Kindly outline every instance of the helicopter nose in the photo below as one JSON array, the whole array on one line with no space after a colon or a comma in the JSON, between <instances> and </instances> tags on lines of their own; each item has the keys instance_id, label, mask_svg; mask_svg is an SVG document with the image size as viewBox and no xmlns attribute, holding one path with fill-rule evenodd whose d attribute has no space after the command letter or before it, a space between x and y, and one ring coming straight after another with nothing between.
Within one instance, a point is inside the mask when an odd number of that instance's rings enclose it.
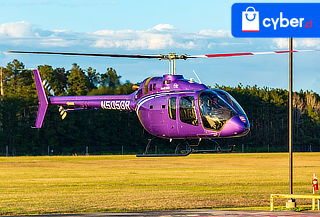
<instances>
[{"instance_id":1,"label":"helicopter nose","mask_svg":"<svg viewBox=\"0 0 320 217\"><path fill-rule=\"evenodd\" d=\"M240 116L235 116L227 121L220 134L220 137L237 136L243 136L249 133L250 129L250 125L249 121L247 117L243 115L238 115Z\"/></svg>"}]
</instances>

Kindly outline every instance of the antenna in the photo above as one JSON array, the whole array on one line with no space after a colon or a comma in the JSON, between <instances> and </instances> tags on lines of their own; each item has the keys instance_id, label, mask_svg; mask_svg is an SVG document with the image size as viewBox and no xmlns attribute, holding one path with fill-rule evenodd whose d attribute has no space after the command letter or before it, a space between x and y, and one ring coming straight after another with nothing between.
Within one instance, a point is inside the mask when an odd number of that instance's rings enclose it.
<instances>
[{"instance_id":1,"label":"antenna","mask_svg":"<svg viewBox=\"0 0 320 217\"><path fill-rule=\"evenodd\" d=\"M200 84L202 84L202 82L199 77L195 71L194 69L193 72L197 78Z\"/></svg>"},{"instance_id":2,"label":"antenna","mask_svg":"<svg viewBox=\"0 0 320 217\"><path fill-rule=\"evenodd\" d=\"M4 92L3 81L3 67L0 67L0 87L1 91L0 89L0 95L3 96L4 96Z\"/></svg>"}]
</instances>

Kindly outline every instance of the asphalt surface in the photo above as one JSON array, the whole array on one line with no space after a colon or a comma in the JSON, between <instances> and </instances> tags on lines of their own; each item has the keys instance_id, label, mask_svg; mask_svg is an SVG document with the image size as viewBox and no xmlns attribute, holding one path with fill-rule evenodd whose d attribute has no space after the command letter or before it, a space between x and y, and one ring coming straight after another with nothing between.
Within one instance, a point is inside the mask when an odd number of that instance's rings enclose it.
<instances>
[{"instance_id":1,"label":"asphalt surface","mask_svg":"<svg viewBox=\"0 0 320 217\"><path fill-rule=\"evenodd\" d=\"M291 217L289 216L298 217L320 217L320 211L306 211L302 212L284 211L269 212L267 211L245 211L229 210L231 211L226 210L220 211L222 210L211 210L190 210L168 211L154 211L132 212L121 212L99 213L79 214L43 215L21 216L22 217L115 217L113 216L128 217L132 216L135 217L187 217L185 216L192 217L199 217L216 216L239 217Z\"/></svg>"}]
</instances>

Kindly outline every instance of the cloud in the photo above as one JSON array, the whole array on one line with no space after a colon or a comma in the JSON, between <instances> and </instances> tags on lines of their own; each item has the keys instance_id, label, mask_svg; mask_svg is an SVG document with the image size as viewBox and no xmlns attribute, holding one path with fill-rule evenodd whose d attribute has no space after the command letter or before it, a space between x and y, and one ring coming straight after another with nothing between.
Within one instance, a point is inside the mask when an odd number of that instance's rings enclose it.
<instances>
[{"instance_id":1,"label":"cloud","mask_svg":"<svg viewBox=\"0 0 320 217\"><path fill-rule=\"evenodd\" d=\"M43 46L44 47L69 47L75 44L75 42L73 41L68 41L61 38L45 38L47 39L42 39L39 41L39 45Z\"/></svg>"},{"instance_id":2,"label":"cloud","mask_svg":"<svg viewBox=\"0 0 320 217\"><path fill-rule=\"evenodd\" d=\"M297 42L297 46L299 46L307 48L312 48L319 49L320 47L320 39L315 39L311 38L309 39L298 39Z\"/></svg>"},{"instance_id":3,"label":"cloud","mask_svg":"<svg viewBox=\"0 0 320 217\"><path fill-rule=\"evenodd\" d=\"M298 39L294 39L293 43L294 47L294 49L319 49L320 47L320 39L310 38L300 38ZM275 48L280 49L288 49L288 43L289 43L287 38L276 38L278 39L273 39L273 41L275 44Z\"/></svg>"},{"instance_id":4,"label":"cloud","mask_svg":"<svg viewBox=\"0 0 320 217\"><path fill-rule=\"evenodd\" d=\"M275 44L275 48L278 49L288 49L288 39L286 38L275 38L277 39L273 39L273 41Z\"/></svg>"},{"instance_id":5,"label":"cloud","mask_svg":"<svg viewBox=\"0 0 320 217\"><path fill-rule=\"evenodd\" d=\"M130 50L138 51L143 50L148 51L171 50L187 50L185 51L198 50L219 49L225 46L231 46L237 43L231 36L229 31L221 30L202 30L196 33L190 32L184 32L178 29L174 26L170 24L158 24L150 28L143 30L135 30L131 29L121 30L116 30L104 29L93 32L73 32L69 30L48 30L24 21L0 24L0 45L6 45L6 47L15 46L26 46L34 48L48 49L56 47L63 47L72 49L81 47L89 49L114 49L127 51Z\"/></svg>"},{"instance_id":6,"label":"cloud","mask_svg":"<svg viewBox=\"0 0 320 217\"><path fill-rule=\"evenodd\" d=\"M222 46L227 46L241 43L234 41L238 39L232 38L230 31L222 30L202 30L197 33L184 32L169 24L159 24L146 30L100 30L93 33L92 34L96 39L92 46L96 48L118 48L128 50L153 50L172 49L195 50L205 50Z\"/></svg>"},{"instance_id":7,"label":"cloud","mask_svg":"<svg viewBox=\"0 0 320 217\"><path fill-rule=\"evenodd\" d=\"M199 33L200 36L211 37L216 37L221 38L219 37L226 38L230 38L231 36L231 35L230 31L222 30L203 30L199 31Z\"/></svg>"},{"instance_id":8,"label":"cloud","mask_svg":"<svg viewBox=\"0 0 320 217\"><path fill-rule=\"evenodd\" d=\"M176 28L172 25L168 24L159 24L151 28L151 30L164 31L168 31L173 30Z\"/></svg>"},{"instance_id":9,"label":"cloud","mask_svg":"<svg viewBox=\"0 0 320 217\"><path fill-rule=\"evenodd\" d=\"M9 23L0 24L0 36L5 37L17 38L26 37L33 37L37 36L32 32L32 26L30 23L23 21L19 22Z\"/></svg>"},{"instance_id":10,"label":"cloud","mask_svg":"<svg viewBox=\"0 0 320 217\"><path fill-rule=\"evenodd\" d=\"M190 49L194 48L194 44L192 39L182 39L180 33L168 33L167 31L176 29L171 25L167 24L159 24L152 28L147 30L121 30L117 31L109 30L101 30L93 33L92 35L100 37L91 45L97 48L118 48L128 50L154 50L174 48L179 48Z\"/></svg>"},{"instance_id":11,"label":"cloud","mask_svg":"<svg viewBox=\"0 0 320 217\"><path fill-rule=\"evenodd\" d=\"M35 48L39 48L44 47L44 48L57 47L67 47L72 46L77 44L76 40L79 40L80 33L74 33L70 31L66 30L48 30L40 28L30 23L23 21L19 21L21 22L16 22L0 24L0 45L6 45L6 47L15 46L30 46Z\"/></svg>"},{"instance_id":12,"label":"cloud","mask_svg":"<svg viewBox=\"0 0 320 217\"><path fill-rule=\"evenodd\" d=\"M185 47L187 49L193 48L192 45L188 39L180 39L181 32L177 31L175 27L169 24L159 24L147 30L100 30L90 34L94 37L98 37L92 46L98 48L118 48L128 50L154 50Z\"/></svg>"},{"instance_id":13,"label":"cloud","mask_svg":"<svg viewBox=\"0 0 320 217\"><path fill-rule=\"evenodd\" d=\"M182 31L170 24L158 24L150 28L143 30L126 29L124 30L116 30L104 29L92 32L75 32L68 30L50 30L39 27L24 21L0 24L0 46L7 48L19 46L19 49L28 48L39 49L68 48L68 50L81 50L85 51L96 50L103 50L104 52L109 50L126 51L153 51L157 53L163 51L173 51L178 50L181 52L196 53L211 52L209 53L224 52L236 52L265 51L283 49L287 49L288 45L288 40L283 38L275 39L255 39L233 38L228 30L215 30L207 29L196 32L188 32ZM320 39L296 39L295 46L300 49L320 49Z\"/></svg>"}]
</instances>

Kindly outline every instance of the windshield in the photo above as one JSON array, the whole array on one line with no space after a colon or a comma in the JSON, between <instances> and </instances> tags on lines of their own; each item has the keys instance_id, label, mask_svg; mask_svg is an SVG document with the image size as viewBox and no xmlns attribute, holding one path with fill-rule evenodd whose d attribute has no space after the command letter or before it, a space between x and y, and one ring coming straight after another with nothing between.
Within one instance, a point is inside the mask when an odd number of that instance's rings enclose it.
<instances>
[{"instance_id":1,"label":"windshield","mask_svg":"<svg viewBox=\"0 0 320 217\"><path fill-rule=\"evenodd\" d=\"M236 115L236 114L232 108L226 103L225 103L224 99L220 98L215 92L211 91L205 91L200 93L199 100L199 104L202 122L204 127L207 129L218 131L222 129L227 120L231 118Z\"/></svg>"},{"instance_id":2,"label":"windshield","mask_svg":"<svg viewBox=\"0 0 320 217\"><path fill-rule=\"evenodd\" d=\"M218 93L221 97L233 107L239 115L246 115L245 112L238 102L227 92L222 90L215 90L217 89L213 90Z\"/></svg>"}]
</instances>

